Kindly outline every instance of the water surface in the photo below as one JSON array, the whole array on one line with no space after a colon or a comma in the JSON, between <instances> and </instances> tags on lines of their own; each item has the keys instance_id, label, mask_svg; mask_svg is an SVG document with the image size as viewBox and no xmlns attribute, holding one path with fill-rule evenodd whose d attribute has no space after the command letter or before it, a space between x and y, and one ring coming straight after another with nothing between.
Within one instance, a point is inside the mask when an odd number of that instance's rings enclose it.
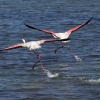
<instances>
[{"instance_id":1,"label":"water surface","mask_svg":"<svg viewBox=\"0 0 100 100\"><path fill-rule=\"evenodd\" d=\"M75 26L88 20L92 15L93 17L90 23L72 34L69 38L73 38L69 44L74 53L83 60L80 62L75 62L69 51L66 47L58 51L57 54L54 54L54 49L61 45L59 43L46 43L42 45L43 48L38 50L42 59L42 62L45 68L49 71L49 75L43 73L41 69L39 64L36 66L34 71L31 70L32 66L37 60L36 56L31 52L25 48L17 49L5 52L0 53L0 100L76 100L100 100L100 26L100 0L76 0L78 1L72 0L16 0L0 0L0 47L1 49L14 44L23 42L21 40L23 37L27 41L43 39L52 38L50 35L30 29L24 26L24 23L43 29L49 29L55 32L63 32ZM56 77L52 77L52 75L56 75Z\"/></svg>"}]
</instances>

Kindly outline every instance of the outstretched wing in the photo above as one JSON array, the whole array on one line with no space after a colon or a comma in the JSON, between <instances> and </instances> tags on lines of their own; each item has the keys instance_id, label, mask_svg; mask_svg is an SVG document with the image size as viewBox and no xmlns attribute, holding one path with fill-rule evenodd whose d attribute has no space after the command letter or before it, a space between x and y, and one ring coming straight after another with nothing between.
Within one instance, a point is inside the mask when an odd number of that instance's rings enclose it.
<instances>
[{"instance_id":1,"label":"outstretched wing","mask_svg":"<svg viewBox=\"0 0 100 100\"><path fill-rule=\"evenodd\" d=\"M73 32L79 29L89 23L93 17L92 16L89 20L84 23L82 23L82 24L72 28L71 29L66 32L70 34Z\"/></svg>"},{"instance_id":2,"label":"outstretched wing","mask_svg":"<svg viewBox=\"0 0 100 100\"><path fill-rule=\"evenodd\" d=\"M1 52L7 50L14 49L18 48L23 47L23 42L22 44L18 44L11 46L8 47L1 50L0 51Z\"/></svg>"},{"instance_id":3,"label":"outstretched wing","mask_svg":"<svg viewBox=\"0 0 100 100\"><path fill-rule=\"evenodd\" d=\"M36 30L47 33L52 34L56 33L49 30L45 30L39 29L29 25L25 24L24 24L26 27Z\"/></svg>"}]
</instances>

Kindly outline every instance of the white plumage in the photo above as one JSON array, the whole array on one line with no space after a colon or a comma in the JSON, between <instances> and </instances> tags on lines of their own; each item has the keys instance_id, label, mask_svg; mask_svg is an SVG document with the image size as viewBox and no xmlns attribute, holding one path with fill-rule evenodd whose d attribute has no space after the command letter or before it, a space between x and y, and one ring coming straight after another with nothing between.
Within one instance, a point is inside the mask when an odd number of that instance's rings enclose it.
<instances>
[{"instance_id":1,"label":"white plumage","mask_svg":"<svg viewBox=\"0 0 100 100\"><path fill-rule=\"evenodd\" d=\"M68 38L70 34L69 35L66 31L65 33L55 33L56 36L52 35L55 37L53 38L63 39L67 39ZM61 41L65 43L69 41Z\"/></svg>"},{"instance_id":2,"label":"white plumage","mask_svg":"<svg viewBox=\"0 0 100 100\"><path fill-rule=\"evenodd\" d=\"M54 36L55 38L64 39L68 38L69 37L69 33L68 35L65 31L65 33L55 33L56 36Z\"/></svg>"},{"instance_id":3,"label":"white plumage","mask_svg":"<svg viewBox=\"0 0 100 100\"><path fill-rule=\"evenodd\" d=\"M32 41L30 42L24 43L23 47L26 47L30 50L38 49L41 48L40 44L43 44L41 42L37 41Z\"/></svg>"},{"instance_id":4,"label":"white plumage","mask_svg":"<svg viewBox=\"0 0 100 100\"><path fill-rule=\"evenodd\" d=\"M52 39L42 40L35 41L25 42L24 38L23 40L22 38L23 43L12 45L14 46L10 46L2 50L0 50L1 51L8 50L21 47L26 47L30 50L33 50L41 48L41 44L46 43L44 42L49 42L62 41L68 41L69 39L53 40L54 39L50 40Z\"/></svg>"}]
</instances>

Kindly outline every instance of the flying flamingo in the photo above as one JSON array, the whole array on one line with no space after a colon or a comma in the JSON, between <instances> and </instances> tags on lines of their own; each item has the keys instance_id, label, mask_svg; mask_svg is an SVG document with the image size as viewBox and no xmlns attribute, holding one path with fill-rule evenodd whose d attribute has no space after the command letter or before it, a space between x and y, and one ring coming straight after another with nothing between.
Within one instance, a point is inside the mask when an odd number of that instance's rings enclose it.
<instances>
[{"instance_id":1,"label":"flying flamingo","mask_svg":"<svg viewBox=\"0 0 100 100\"><path fill-rule=\"evenodd\" d=\"M91 21L92 17L89 19L89 20L77 26L70 29L63 33L56 33L52 31L48 30L44 30L36 28L26 24L24 25L26 26L32 29L33 29L43 32L50 34L55 38L61 39L65 39L69 38L70 34L74 32L87 24ZM81 59L79 58L77 58L79 57L75 55L70 48L67 42L66 41L62 41L67 44L67 48L68 48L75 59L76 61L79 60ZM56 49L55 52L56 53L58 49L65 47L64 46L63 42L62 45L62 46Z\"/></svg>"},{"instance_id":2,"label":"flying flamingo","mask_svg":"<svg viewBox=\"0 0 100 100\"><path fill-rule=\"evenodd\" d=\"M37 49L41 48L41 44L45 43L46 42L52 42L61 41L65 41L69 42L69 39L61 39L59 40L55 39L51 39L41 40L35 41L25 42L24 38L23 40L22 38L23 43L16 44L8 47L1 50L0 51L1 52L6 50L17 49L15 48L25 47L34 52L38 59L38 61L33 65L32 69L34 69L35 65L40 62L41 67L44 72L48 71L43 67L40 56Z\"/></svg>"}]
</instances>

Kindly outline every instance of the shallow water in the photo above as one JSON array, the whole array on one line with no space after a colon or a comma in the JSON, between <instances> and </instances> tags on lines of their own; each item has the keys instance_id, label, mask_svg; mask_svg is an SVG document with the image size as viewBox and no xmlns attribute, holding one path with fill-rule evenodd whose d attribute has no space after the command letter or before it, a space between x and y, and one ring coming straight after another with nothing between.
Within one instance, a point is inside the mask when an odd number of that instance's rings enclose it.
<instances>
[{"instance_id":1,"label":"shallow water","mask_svg":"<svg viewBox=\"0 0 100 100\"><path fill-rule=\"evenodd\" d=\"M92 15L93 17L90 23L72 34L69 38L72 38L71 42L69 43L72 50L78 57L82 59L82 61L78 61L76 62L66 47L62 49L58 50L57 54L54 53L55 48L59 47L60 43L47 43L43 44L41 49L39 49L40 57L41 55L43 65L48 71L47 73L43 73L39 64L35 67L34 71L31 70L32 66L37 60L36 56L31 52L25 48L17 49L5 52L0 52L0 100L76 100L74 99L81 100L100 100L100 33L100 5L100 1L90 0L89 1L85 0L54 0L25 0L0 0L0 47L1 49L14 44L23 42L21 40L23 37L27 41L43 39L52 38L50 35L30 29L24 26L24 23L43 29L49 29L55 32L63 32L75 26L88 20Z\"/></svg>"}]
</instances>

